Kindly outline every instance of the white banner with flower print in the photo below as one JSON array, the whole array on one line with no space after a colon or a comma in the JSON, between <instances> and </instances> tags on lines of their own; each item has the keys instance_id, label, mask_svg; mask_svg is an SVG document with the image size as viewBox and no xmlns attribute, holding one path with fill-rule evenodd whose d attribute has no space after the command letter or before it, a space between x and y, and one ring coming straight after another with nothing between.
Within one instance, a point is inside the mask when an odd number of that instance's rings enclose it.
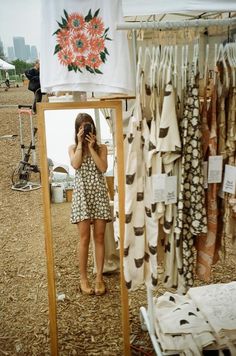
<instances>
[{"instance_id":1,"label":"white banner with flower print","mask_svg":"<svg viewBox=\"0 0 236 356\"><path fill-rule=\"evenodd\" d=\"M131 94L134 90L134 81L132 74L128 44L127 35L124 31L116 31L116 23L123 21L121 0L41 0L41 18L43 23L41 27L40 72L41 87L43 92L62 91L80 91L104 93L114 93Z\"/></svg>"}]
</instances>

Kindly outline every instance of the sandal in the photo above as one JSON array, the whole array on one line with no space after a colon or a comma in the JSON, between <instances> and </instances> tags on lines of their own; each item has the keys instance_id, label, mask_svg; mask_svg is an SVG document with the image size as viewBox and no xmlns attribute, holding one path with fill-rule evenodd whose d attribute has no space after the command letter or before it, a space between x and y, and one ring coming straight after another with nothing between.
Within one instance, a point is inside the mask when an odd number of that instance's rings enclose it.
<instances>
[{"instance_id":1,"label":"sandal","mask_svg":"<svg viewBox=\"0 0 236 356\"><path fill-rule=\"evenodd\" d=\"M106 293L106 287L104 281L101 281L97 282L96 280L95 285L95 295L102 295Z\"/></svg>"},{"instance_id":2,"label":"sandal","mask_svg":"<svg viewBox=\"0 0 236 356\"><path fill-rule=\"evenodd\" d=\"M81 294L86 295L92 295L94 294L94 290L89 286L89 284L88 280L81 280L79 285L79 289L81 293Z\"/></svg>"}]
</instances>

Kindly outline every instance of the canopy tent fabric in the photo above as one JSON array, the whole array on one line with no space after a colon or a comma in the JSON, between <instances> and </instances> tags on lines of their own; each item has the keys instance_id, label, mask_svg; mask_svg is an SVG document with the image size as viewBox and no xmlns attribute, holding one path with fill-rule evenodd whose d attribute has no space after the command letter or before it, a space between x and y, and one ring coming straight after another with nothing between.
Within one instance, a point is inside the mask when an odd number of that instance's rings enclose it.
<instances>
[{"instance_id":1,"label":"canopy tent fabric","mask_svg":"<svg viewBox=\"0 0 236 356\"><path fill-rule=\"evenodd\" d=\"M15 66L9 63L8 63L5 61L1 59L0 60L0 69L3 70L7 71L8 70L15 70Z\"/></svg>"},{"instance_id":2,"label":"canopy tent fabric","mask_svg":"<svg viewBox=\"0 0 236 356\"><path fill-rule=\"evenodd\" d=\"M187 14L185 13L189 11L193 12L227 12L236 11L236 0L216 0L212 1L200 0L180 0L176 1L168 0L160 0L156 1L150 0L135 0L137 1L129 0L122 0L123 14L125 17L130 16L148 16L157 14L182 13ZM195 14L197 17L197 13Z\"/></svg>"}]
</instances>

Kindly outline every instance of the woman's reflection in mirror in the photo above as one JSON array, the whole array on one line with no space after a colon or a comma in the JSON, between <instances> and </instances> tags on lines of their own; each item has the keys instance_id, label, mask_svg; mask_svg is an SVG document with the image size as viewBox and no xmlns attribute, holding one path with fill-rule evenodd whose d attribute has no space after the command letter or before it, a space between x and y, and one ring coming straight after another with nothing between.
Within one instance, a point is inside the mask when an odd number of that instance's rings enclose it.
<instances>
[{"instance_id":1,"label":"woman's reflection in mirror","mask_svg":"<svg viewBox=\"0 0 236 356\"><path fill-rule=\"evenodd\" d=\"M103 144L98 144L96 136L96 128L92 117L86 113L81 113L77 115L75 122L75 143L70 146L68 150L72 167L75 169L75 178L72 198L71 219L71 223L77 224L79 234L78 257L80 276L80 281L79 288L82 294L90 295L94 294L99 295L105 294L106 288L103 278L104 254L105 250L104 241L106 222L112 220L108 194L104 174L108 168L107 157L107 146ZM87 268L90 237L90 224L93 224L94 230L94 239L96 263L97 271L94 286L90 285L88 277Z\"/></svg>"}]
</instances>

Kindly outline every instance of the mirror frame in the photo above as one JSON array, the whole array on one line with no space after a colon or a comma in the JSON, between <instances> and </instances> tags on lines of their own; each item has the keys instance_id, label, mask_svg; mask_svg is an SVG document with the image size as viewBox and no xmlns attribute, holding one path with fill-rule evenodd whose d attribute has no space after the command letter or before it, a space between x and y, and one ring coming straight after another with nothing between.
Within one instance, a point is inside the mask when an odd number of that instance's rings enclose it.
<instances>
[{"instance_id":1,"label":"mirror frame","mask_svg":"<svg viewBox=\"0 0 236 356\"><path fill-rule=\"evenodd\" d=\"M58 356L58 350L57 312L56 301L55 273L54 258L52 231L52 224L48 178L47 148L46 143L45 118L45 111L51 110L82 109L92 109L107 108L115 110L115 135L116 141L117 163L118 193L119 215L120 249L120 287L121 313L122 329L124 349L124 355L130 356L130 332L129 317L128 292L125 285L123 265L125 210L124 211L125 201L124 158L123 137L122 100L102 100L100 101L72 102L48 103L38 103L37 106L38 116L37 114L38 130L39 152L41 175L41 180L43 199L44 225L46 260L48 288L49 320L51 355Z\"/></svg>"}]
</instances>

